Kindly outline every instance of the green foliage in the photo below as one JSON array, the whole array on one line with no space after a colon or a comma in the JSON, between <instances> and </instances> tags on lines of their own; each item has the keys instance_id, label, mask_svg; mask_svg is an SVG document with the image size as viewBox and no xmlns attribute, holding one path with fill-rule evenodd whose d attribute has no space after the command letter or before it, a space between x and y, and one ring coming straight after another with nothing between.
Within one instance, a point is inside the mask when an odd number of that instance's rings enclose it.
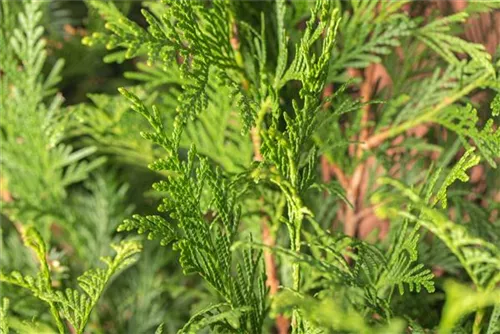
<instances>
[{"instance_id":1,"label":"green foliage","mask_svg":"<svg viewBox=\"0 0 500 334\"><path fill-rule=\"evenodd\" d=\"M86 324L92 310L95 306L107 283L112 277L136 261L134 255L140 251L141 247L139 243L132 241L124 241L111 247L117 252L115 258L107 257L100 258L107 265L106 269L99 268L95 269L91 269L83 273L78 279L79 287L85 292L83 293L75 289L66 289L64 292L58 291L51 295L43 297L57 304L60 311L73 327L77 333L83 333Z\"/></svg>"},{"instance_id":2,"label":"green foliage","mask_svg":"<svg viewBox=\"0 0 500 334\"><path fill-rule=\"evenodd\" d=\"M7 318L8 311L9 305L9 301L7 298L3 298L2 302L2 306L0 308L0 329L1 333L8 333L9 331L9 326Z\"/></svg>"},{"instance_id":3,"label":"green foliage","mask_svg":"<svg viewBox=\"0 0 500 334\"><path fill-rule=\"evenodd\" d=\"M500 290L496 289L492 291L476 291L453 281L447 281L444 287L447 297L447 302L444 307L444 313L439 328L440 333L452 333L454 326L464 315L485 307L493 305L497 305L494 310L490 320L487 333L495 332L495 329L498 325L498 301L500 297Z\"/></svg>"},{"instance_id":4,"label":"green foliage","mask_svg":"<svg viewBox=\"0 0 500 334\"><path fill-rule=\"evenodd\" d=\"M141 248L139 243L132 241L124 241L111 247L117 252L115 258L105 257L101 259L107 266L106 270L101 268L88 270L78 278L79 286L84 292L68 288L63 291L53 290L50 270L47 261L47 247L41 236L35 228L29 226L24 233L23 238L25 245L33 250L40 265L40 269L35 277L14 271L8 274L0 273L0 281L18 286L28 290L36 297L47 303L59 332L65 334L65 327L60 316L66 319L77 333L82 333L89 318L91 312L112 276L118 273L135 261L134 256Z\"/></svg>"},{"instance_id":5,"label":"green foliage","mask_svg":"<svg viewBox=\"0 0 500 334\"><path fill-rule=\"evenodd\" d=\"M488 326L487 334L489 334L497 332L500 330L500 306L495 304Z\"/></svg>"},{"instance_id":6,"label":"green foliage","mask_svg":"<svg viewBox=\"0 0 500 334\"><path fill-rule=\"evenodd\" d=\"M417 247L420 237L418 233L418 228L414 228L408 232L408 228L407 223L404 223L398 232L392 244L387 262L381 276L377 280L377 287L384 286L386 287L397 286L401 295L404 293L404 289L403 284L407 284L410 291L416 290L418 293L423 286L429 292L434 292L434 284L433 280L434 276L429 269L424 269L424 264L414 264L418 258Z\"/></svg>"},{"instance_id":7,"label":"green foliage","mask_svg":"<svg viewBox=\"0 0 500 334\"><path fill-rule=\"evenodd\" d=\"M491 103L492 114L493 116L497 116L500 115L500 94L497 94Z\"/></svg>"},{"instance_id":8,"label":"green foliage","mask_svg":"<svg viewBox=\"0 0 500 334\"><path fill-rule=\"evenodd\" d=\"M400 40L412 34L416 24L398 11L407 1L390 2L384 1L355 1L341 5L347 7L352 6L352 12L346 8L340 27L340 38L338 44L338 48L334 54L332 61L333 62L330 75L338 75L337 71L347 69L348 67L359 68L364 68L373 63L377 63L381 62L381 57L391 53L394 48L401 45Z\"/></svg>"},{"instance_id":9,"label":"green foliage","mask_svg":"<svg viewBox=\"0 0 500 334\"><path fill-rule=\"evenodd\" d=\"M89 263L98 264L100 256L107 253L108 245L114 241L113 235L119 225L124 219L130 215L133 210L133 205L127 203L126 201L129 190L128 184L119 184L116 173L108 173L96 173L92 179L86 180L83 185L83 189L72 196L71 203L70 224L74 226L69 232L72 244L82 245L76 251L81 258L86 259Z\"/></svg>"},{"instance_id":10,"label":"green foliage","mask_svg":"<svg viewBox=\"0 0 500 334\"><path fill-rule=\"evenodd\" d=\"M2 1L2 12L6 17L1 26L1 44L10 46L2 47L1 100L2 120L2 178L6 183L6 188L2 183L2 191L8 192L7 199L2 195L2 213L9 217L23 234L23 240L26 246L32 249L40 266L36 275L24 274L14 270L9 274L2 272L0 280L29 290L35 297L47 304L58 332L66 332L62 317L67 319L75 331L81 333L108 280L114 275L132 263L133 255L141 249L137 242L124 242L114 246L117 256L112 259L107 257L103 258L108 266L108 270L98 269L87 272L78 279L85 294L75 290L57 291L52 287L59 283L60 275L54 261L48 262L51 256L42 236L47 235L54 220L65 226L70 235L85 239L84 217L77 212L76 208L85 209L86 200L81 195L79 199L68 195L67 189L88 178L91 171L104 162L103 158L84 161L97 150L90 145L74 151L65 141L66 135L64 130L70 123L62 105L63 99L54 86L60 81L60 72L64 62L58 60L53 64L47 76L43 71L44 65L50 66L47 58L46 41L42 38L44 30L40 24L42 17L42 3L34 1L24 1L19 8L12 2ZM10 327L20 331L30 330L46 331L46 326L37 324L32 325L9 321ZM90 257L99 248L88 245L87 251L83 247L77 250ZM94 189L94 195L105 196L101 189ZM38 227L25 227L30 223L36 223ZM8 263L9 268L21 263ZM108 244L110 240L97 239ZM89 187L100 186L96 183ZM73 239L76 245L80 241ZM17 17L17 22L12 17Z\"/></svg>"},{"instance_id":11,"label":"green foliage","mask_svg":"<svg viewBox=\"0 0 500 334\"><path fill-rule=\"evenodd\" d=\"M241 172L251 161L253 152L251 142L243 140L241 134L243 130L243 125L234 108L239 108L231 96L230 89L220 85L216 85L209 89L207 93L210 97L207 109L196 118L194 122L187 124L181 142L182 147L189 147L189 145L194 144L200 154L208 157L229 172Z\"/></svg>"},{"instance_id":12,"label":"green foliage","mask_svg":"<svg viewBox=\"0 0 500 334\"><path fill-rule=\"evenodd\" d=\"M488 163L494 167L496 167L495 158L500 157L500 131L493 128L493 119L488 120L481 131L476 128L476 124L478 121L477 112L469 105L465 107L456 107L452 109L443 111L436 119L436 122L449 129L455 132L464 143L464 146L468 146L466 139L472 139L483 157Z\"/></svg>"},{"instance_id":13,"label":"green foliage","mask_svg":"<svg viewBox=\"0 0 500 334\"><path fill-rule=\"evenodd\" d=\"M92 105L88 104L81 104L69 107L69 111L76 121L68 132L71 137L81 137L85 138L88 145L96 146L98 152L106 154L115 160L130 164L142 165L147 163L155 154L154 148L145 146L141 141L139 136L135 133L138 125L145 128L146 124L141 124L141 118L134 113L129 112L129 106L127 102L117 96L112 96L101 94L89 94L88 98L92 101Z\"/></svg>"},{"instance_id":14,"label":"green foliage","mask_svg":"<svg viewBox=\"0 0 500 334\"><path fill-rule=\"evenodd\" d=\"M303 330L308 333L321 333L331 331L335 331L359 333L400 333L404 328L404 321L398 320L393 320L389 325L373 327L369 326L362 315L352 308L344 309L342 303L336 301L335 294L333 296L323 295L318 298L297 295L289 291L284 291L277 296L272 310L278 314L284 313L288 313L298 306L305 319L309 322L304 326Z\"/></svg>"},{"instance_id":15,"label":"green foliage","mask_svg":"<svg viewBox=\"0 0 500 334\"><path fill-rule=\"evenodd\" d=\"M185 117L194 117L207 107L208 103L207 89L213 73L219 74L220 78L233 87L233 96L242 95L241 103L245 104L244 93L226 71L231 70L238 74L243 70L238 60L238 51L233 49L230 43L232 30L227 28L227 24L232 18L226 1L214 1L208 11L201 1L171 1L166 3L167 8L160 19L145 10L141 11L149 26L148 31L144 30L134 22L124 17L112 2L89 1L89 5L94 7L109 20L106 26L112 33L111 35L96 33L84 40L85 44L105 43L108 49L119 47L127 49L123 54L125 58L132 58L140 54L147 53L149 65L159 61L165 66L169 66L174 59L183 64L180 68L183 81L183 91L179 98L180 104L176 109ZM247 130L253 123L252 115L248 115L250 106L242 110L246 113L244 126Z\"/></svg>"},{"instance_id":16,"label":"green foliage","mask_svg":"<svg viewBox=\"0 0 500 334\"><path fill-rule=\"evenodd\" d=\"M396 213L413 220L425 227L442 240L457 257L472 280L478 287L491 288L500 280L500 250L494 245L482 239L471 236L465 227L454 223L448 219L445 215L437 210L429 207L422 203L423 201L413 191L394 181L386 180L385 182L392 185L398 189L402 197L410 200L414 207L422 212L419 217L405 211Z\"/></svg>"},{"instance_id":17,"label":"green foliage","mask_svg":"<svg viewBox=\"0 0 500 334\"><path fill-rule=\"evenodd\" d=\"M481 158L473 153L474 149L469 149L453 167L446 177L438 191L432 203L434 205L440 201L443 208L447 208L447 191L450 186L457 180L464 182L469 181L469 177L466 173L467 170L477 165ZM428 193L429 195L432 191L433 186L428 188ZM437 172L436 175L440 175Z\"/></svg>"},{"instance_id":18,"label":"green foliage","mask_svg":"<svg viewBox=\"0 0 500 334\"><path fill-rule=\"evenodd\" d=\"M489 72L495 73L494 67L491 63L491 56L485 50L483 45L467 42L460 38L449 34L450 30L458 23L464 23L468 16L467 12L462 12L439 19L437 19L421 28L416 33L416 37L425 43L430 48L444 58L448 63L456 65L460 62L456 54L461 53L468 54L472 60L477 62Z\"/></svg>"},{"instance_id":19,"label":"green foliage","mask_svg":"<svg viewBox=\"0 0 500 334\"><path fill-rule=\"evenodd\" d=\"M225 179L220 169L212 170L208 164L207 159L198 156L194 146L189 150L187 161L181 161L177 152L182 128L177 118L174 128L172 138L166 138L156 107L151 113L137 97L124 89L120 91L133 103L131 107L149 120L155 132L142 133L144 137L164 147L168 154L168 158L158 160L151 164L151 169L168 172L167 180L158 182L153 185L154 189L166 194L158 210L168 212L169 217L176 220L176 225L182 234L178 235L165 219L158 216L141 217L137 216L121 225L120 229L125 230L138 229L139 233L149 231L149 238L159 238L161 243L166 244L175 238L174 248L180 252L180 263L185 274L198 273L227 301L224 306L229 306L232 311L226 314L221 306L209 309L216 314L203 312L192 317L192 322L200 326L204 325L219 326L231 326L235 323L249 331L257 331L262 325L265 299L264 278L263 274L256 276L259 265L258 255L248 252L243 254L243 263L237 265L238 276L235 280L232 273L233 257L230 247L236 236L241 209L236 204L236 192L230 180ZM234 319L239 314L238 321Z\"/></svg>"},{"instance_id":20,"label":"green foliage","mask_svg":"<svg viewBox=\"0 0 500 334\"><path fill-rule=\"evenodd\" d=\"M67 119L61 107L64 98L59 94L54 95L56 85L60 80L60 72L63 65L62 59L57 61L46 76L41 72L47 57L44 38L42 40L43 28L39 25L42 15L39 2L25 2L23 10L18 15L19 21L15 28L7 26L9 21L2 23L1 44L10 46L1 48L2 70L1 84L2 135L2 156L1 163L3 174L9 184L8 189L16 200L14 203L5 203L2 211L15 219L38 219L48 216L61 216L61 206L67 195L66 188L87 178L90 171L102 163L103 159L95 159L90 162L83 160L95 152L95 148L90 146L77 150L62 142L63 136L62 128L66 125ZM13 5L6 1L1 4L7 10Z\"/></svg>"},{"instance_id":21,"label":"green foliage","mask_svg":"<svg viewBox=\"0 0 500 334\"><path fill-rule=\"evenodd\" d=\"M492 25L499 2L470 2L462 12L444 13L426 3L407 1L257 1L201 0L46 2L0 0L0 94L2 155L0 162L2 233L0 332L192 333L453 333L494 334L499 330L500 238L498 161L500 157L498 55L490 55L484 45L470 41L462 29L473 20L489 15Z\"/></svg>"}]
</instances>

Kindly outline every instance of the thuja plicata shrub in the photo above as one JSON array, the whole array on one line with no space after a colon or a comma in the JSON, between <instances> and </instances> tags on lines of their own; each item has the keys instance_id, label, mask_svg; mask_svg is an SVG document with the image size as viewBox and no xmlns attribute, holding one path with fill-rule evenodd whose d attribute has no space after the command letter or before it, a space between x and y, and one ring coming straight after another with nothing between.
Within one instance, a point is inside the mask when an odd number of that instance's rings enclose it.
<instances>
[{"instance_id":1,"label":"thuja plicata shrub","mask_svg":"<svg viewBox=\"0 0 500 334\"><path fill-rule=\"evenodd\" d=\"M0 333L276 333L500 333L500 146L499 116L500 112L500 1L459 2L294 0L244 1L214 0L98 1L0 1L1 193L2 232Z\"/></svg>"}]
</instances>

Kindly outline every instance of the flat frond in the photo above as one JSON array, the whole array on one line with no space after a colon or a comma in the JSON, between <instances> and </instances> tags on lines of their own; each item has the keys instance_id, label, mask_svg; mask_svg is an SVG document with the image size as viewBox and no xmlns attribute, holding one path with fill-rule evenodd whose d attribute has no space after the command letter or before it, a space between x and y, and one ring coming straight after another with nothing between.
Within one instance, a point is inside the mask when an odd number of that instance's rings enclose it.
<instances>
[{"instance_id":1,"label":"flat frond","mask_svg":"<svg viewBox=\"0 0 500 334\"><path fill-rule=\"evenodd\" d=\"M478 121L477 111L470 105L463 107L451 107L447 109L435 116L434 121L453 131L461 138L464 145L468 146L466 139L472 139L483 157L491 166L496 167L495 159L500 158L500 131L494 128L492 119L488 120L482 129L478 129L476 125Z\"/></svg>"}]
</instances>

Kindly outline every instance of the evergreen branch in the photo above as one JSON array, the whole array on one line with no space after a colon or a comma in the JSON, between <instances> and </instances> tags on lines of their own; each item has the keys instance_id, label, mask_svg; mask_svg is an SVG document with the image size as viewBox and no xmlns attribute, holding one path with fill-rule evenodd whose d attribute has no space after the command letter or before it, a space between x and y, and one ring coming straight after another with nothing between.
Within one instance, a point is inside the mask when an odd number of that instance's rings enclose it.
<instances>
[{"instance_id":1,"label":"evergreen branch","mask_svg":"<svg viewBox=\"0 0 500 334\"><path fill-rule=\"evenodd\" d=\"M61 79L60 73L63 65L62 60L57 60L51 68L47 61L47 52L45 48L44 30L41 24L42 16L41 3L36 1L24 1L19 9L16 27L11 30L1 23L2 45L10 45L6 48L2 48L2 73L1 77L2 95L0 101L2 116L5 121L2 125L2 156L1 162L3 177L8 178L11 185L10 191L15 199L9 206L2 207L2 212L22 222L30 221L33 217L56 216L63 222L67 216L62 204L67 197L66 188L86 178L90 172L104 162L103 157L89 162L83 160L95 152L95 148L89 147L76 151L61 142L64 138L63 130L68 124L68 120L63 114L61 105L64 100L59 93L54 96L55 86ZM50 70L48 75L44 75L43 66L48 66ZM3 8L10 6L2 2Z\"/></svg>"},{"instance_id":2,"label":"evergreen branch","mask_svg":"<svg viewBox=\"0 0 500 334\"><path fill-rule=\"evenodd\" d=\"M412 207L420 211L420 215L417 216L409 212L403 211L397 208L399 200L393 199L390 203L386 203L384 208L379 208L379 213L386 217L389 214L406 218L419 223L438 237L445 243L450 250L458 259L478 289L489 290L495 286L500 280L500 250L493 244L485 240L472 236L464 226L456 224L449 220L443 213L436 209L427 206L418 194L403 185L402 183L395 180L385 178L381 180L382 183L390 185L396 189L399 196L404 199L408 200L412 203Z\"/></svg>"},{"instance_id":3,"label":"evergreen branch","mask_svg":"<svg viewBox=\"0 0 500 334\"><path fill-rule=\"evenodd\" d=\"M91 312L104 290L106 283L117 273L134 262L134 255L140 251L141 247L139 243L134 241L124 241L117 245L111 245L117 253L114 258L105 257L101 260L108 265L107 270L101 269L91 269L78 278L79 284L85 294L69 288L64 292L56 291L52 288L52 282L50 270L47 261L47 249L44 241L36 229L28 226L23 235L24 243L33 250L40 264L40 270L36 277L21 274L15 270L8 275L0 273L0 281L15 285L29 290L36 297L48 304L52 315L56 323L59 333L66 333L65 327L62 321L61 315L69 321L78 334L83 332Z\"/></svg>"},{"instance_id":4,"label":"evergreen branch","mask_svg":"<svg viewBox=\"0 0 500 334\"><path fill-rule=\"evenodd\" d=\"M91 312L97 303L100 297L103 293L107 283L116 275L127 267L134 263L138 259L134 256L141 251L142 247L137 241L123 241L118 244L111 245L117 254L113 258L109 257L102 257L101 260L107 265L106 269L99 268L97 269L91 269L83 273L78 279L79 286L85 292L82 293L77 290L68 288L64 292L58 291L45 297L59 306L59 310L63 315L71 324L78 334L83 333L90 316Z\"/></svg>"},{"instance_id":5,"label":"evergreen branch","mask_svg":"<svg viewBox=\"0 0 500 334\"><path fill-rule=\"evenodd\" d=\"M450 185L452 185L457 179L463 182L467 182L469 180L469 176L466 173L466 171L479 163L480 159L477 155L473 154L474 149L472 148L467 151L461 158L458 163L454 165L452 169L442 184L435 197L431 204L434 206L440 201L443 209L447 207L447 191ZM433 189L432 185L429 189ZM438 175L440 173L435 173Z\"/></svg>"},{"instance_id":6,"label":"evergreen branch","mask_svg":"<svg viewBox=\"0 0 500 334\"><path fill-rule=\"evenodd\" d=\"M394 242L391 246L391 251L386 266L387 270L383 270L377 281L376 286L378 291L384 291L386 286L397 286L401 295L404 293L403 283L407 284L410 291L416 290L418 293L423 286L429 292L435 292L433 278L435 277L429 269L425 269L423 264L412 265L418 259L417 245L420 238L418 231L418 226L413 228L408 235L408 223L405 221L399 231Z\"/></svg>"},{"instance_id":7,"label":"evergreen branch","mask_svg":"<svg viewBox=\"0 0 500 334\"><path fill-rule=\"evenodd\" d=\"M35 296L45 301L48 305L52 316L56 323L59 333L65 333L64 327L58 310L54 302L46 298L45 295L53 294L52 283L50 272L46 257L47 249L44 241L39 233L35 228L31 226L23 230L23 241L25 245L33 250L40 265L40 270L36 277L34 277L27 275L24 276L20 273L16 271L12 272L8 275L0 273L0 281L15 285L29 290Z\"/></svg>"},{"instance_id":8,"label":"evergreen branch","mask_svg":"<svg viewBox=\"0 0 500 334\"><path fill-rule=\"evenodd\" d=\"M459 91L448 97L433 107L424 112L419 116L413 119L392 127L390 129L377 133L373 135L365 142L364 146L368 149L374 148L386 140L404 132L422 123L431 122L436 115L444 109L457 101L477 88L482 86L491 75L489 73L485 73L466 86L460 89Z\"/></svg>"},{"instance_id":9,"label":"evergreen branch","mask_svg":"<svg viewBox=\"0 0 500 334\"><path fill-rule=\"evenodd\" d=\"M496 167L495 159L500 157L500 131L493 128L493 119L489 119L482 130L476 129L476 124L479 120L475 109L474 109L469 105L463 108L458 107L449 109L434 117L435 122L454 132L459 136L466 147L468 146L467 142L464 138L469 138L473 140L479 151L484 158L492 167Z\"/></svg>"},{"instance_id":10,"label":"evergreen branch","mask_svg":"<svg viewBox=\"0 0 500 334\"><path fill-rule=\"evenodd\" d=\"M238 313L239 326L251 332L259 332L262 326L265 298L263 273L259 276L257 269L260 265L260 260L251 251L245 255L244 266L238 265L238 279L233 279L232 266L235 260L229 248L235 239L240 217L240 208L236 203L236 193L233 182L218 168L214 170L209 166L208 159L199 156L194 145L190 148L186 161L181 160L179 154L179 140L185 125L182 114L175 120L171 138L169 138L155 108L152 114L136 96L124 89L120 89L121 93L131 101L132 108L144 116L150 123L155 132L142 134L145 138L160 143L169 155L164 159L156 160L149 168L168 172L167 181L159 181L153 185L154 190L164 193L163 203L159 206L159 211L168 211L171 218L175 220L179 231L173 248L180 252L180 263L185 274L198 273L208 284L212 286L233 310L237 308L246 309L251 306L248 313ZM124 223L123 227L153 231L153 235L164 236L172 231L162 223L150 226L150 219L138 219ZM210 320L204 320L199 324L212 325L212 320L220 326L228 319L233 319L236 314L230 312Z\"/></svg>"},{"instance_id":11,"label":"evergreen branch","mask_svg":"<svg viewBox=\"0 0 500 334\"><path fill-rule=\"evenodd\" d=\"M494 333L499 331L500 329L500 304L496 304L498 305L495 305L492 313L490 319L487 332L486 334L494 334Z\"/></svg>"},{"instance_id":12,"label":"evergreen branch","mask_svg":"<svg viewBox=\"0 0 500 334\"><path fill-rule=\"evenodd\" d=\"M129 219L125 220L122 224L118 226L117 231L130 231L137 228L137 234L142 234L148 231L148 239L151 240L155 239L159 239L161 245L165 246L174 240L175 240L176 236L175 232L169 225L166 220L159 216L149 216L143 217L139 215L133 215L133 219Z\"/></svg>"},{"instance_id":13,"label":"evergreen branch","mask_svg":"<svg viewBox=\"0 0 500 334\"><path fill-rule=\"evenodd\" d=\"M457 37L448 34L455 23L464 23L468 16L467 12L462 12L438 19L415 31L415 36L440 55L451 64L459 64L459 60L454 53L464 53L470 56L472 60L477 62L484 68L486 72L495 75L495 70L491 62L491 57L486 51L484 45L467 42Z\"/></svg>"},{"instance_id":14,"label":"evergreen branch","mask_svg":"<svg viewBox=\"0 0 500 334\"><path fill-rule=\"evenodd\" d=\"M317 297L304 296L294 291L287 290L278 295L273 306L273 312L278 313L289 312L294 309L299 308L301 314L306 320L301 330L308 333L315 332L320 333L326 331L342 331L354 333L400 333L404 326L404 322L396 319L386 326L371 326L364 320L363 316L354 309L346 309L332 296L328 294L323 294Z\"/></svg>"}]
</instances>

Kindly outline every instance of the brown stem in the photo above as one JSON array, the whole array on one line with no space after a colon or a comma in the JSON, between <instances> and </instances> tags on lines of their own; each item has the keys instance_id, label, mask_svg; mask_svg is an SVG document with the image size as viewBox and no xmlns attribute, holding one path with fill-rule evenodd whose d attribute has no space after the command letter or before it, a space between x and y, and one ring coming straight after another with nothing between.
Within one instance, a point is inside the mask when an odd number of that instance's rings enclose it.
<instances>
[{"instance_id":1,"label":"brown stem","mask_svg":"<svg viewBox=\"0 0 500 334\"><path fill-rule=\"evenodd\" d=\"M266 268L267 278L266 282L270 289L270 294L273 295L278 292L279 284L279 280L277 276L277 272L275 263L274 258L269 250L264 250L264 257ZM263 217L261 222L262 232L262 238L263 242L266 246L273 247L275 244L275 240L272 234L269 226L267 217Z\"/></svg>"},{"instance_id":2,"label":"brown stem","mask_svg":"<svg viewBox=\"0 0 500 334\"><path fill-rule=\"evenodd\" d=\"M321 165L322 181L326 183L329 183L331 179L330 169L330 165L325 155L322 155L320 161L321 159Z\"/></svg>"},{"instance_id":3,"label":"brown stem","mask_svg":"<svg viewBox=\"0 0 500 334\"><path fill-rule=\"evenodd\" d=\"M267 248L264 251L264 257L266 269L266 274L267 278L266 283L270 290L270 294L273 295L278 291L279 285L279 280L277 274L276 268L276 264L271 252ZM269 225L268 218L264 216L261 222L262 234L262 238L263 242L266 246L273 247L275 244L275 240L271 232ZM254 161L262 161L262 155L260 151L260 137L258 133L258 129L254 127L251 130L251 134L252 142L254 150ZM263 198L260 198L260 202L263 203Z\"/></svg>"},{"instance_id":4,"label":"brown stem","mask_svg":"<svg viewBox=\"0 0 500 334\"><path fill-rule=\"evenodd\" d=\"M343 189L347 189L349 185L349 180L348 178L344 173L336 164L332 163L330 166L331 170L336 177Z\"/></svg>"},{"instance_id":5,"label":"brown stem","mask_svg":"<svg viewBox=\"0 0 500 334\"><path fill-rule=\"evenodd\" d=\"M360 93L361 99L363 103L368 103L373 93L375 84L374 81L374 77L376 68L374 63L365 69L365 79L360 88ZM367 140L369 133L368 123L370 115L370 106L371 105L367 104L362 107L363 112L361 120L361 132L359 138L359 142L364 142ZM360 158L364 149L360 146L358 146L357 153L357 157Z\"/></svg>"},{"instance_id":6,"label":"brown stem","mask_svg":"<svg viewBox=\"0 0 500 334\"><path fill-rule=\"evenodd\" d=\"M350 180L349 186L347 189L347 198L352 205L352 207L346 205L345 211L344 229L344 233L349 236L355 236L357 228L357 220L355 219L356 211L356 207L358 203L357 197L359 189L359 186L361 182L364 168L364 164L359 164L356 168Z\"/></svg>"},{"instance_id":7,"label":"brown stem","mask_svg":"<svg viewBox=\"0 0 500 334\"><path fill-rule=\"evenodd\" d=\"M362 144L364 149L370 149L380 145L381 144L387 139L391 137L392 135L391 131L387 130L387 131L382 132L372 136Z\"/></svg>"},{"instance_id":8,"label":"brown stem","mask_svg":"<svg viewBox=\"0 0 500 334\"><path fill-rule=\"evenodd\" d=\"M279 288L279 284L280 284L277 272L275 260L271 252L267 248L264 251L264 259L265 263L267 280L266 281L266 285L269 287L271 296L276 294ZM266 246L273 247L275 244L275 240L272 234L266 217L264 217L261 224L262 230L262 236L263 242ZM282 315L278 315L276 318L276 328L279 334L287 334L290 324L290 320Z\"/></svg>"},{"instance_id":9,"label":"brown stem","mask_svg":"<svg viewBox=\"0 0 500 334\"><path fill-rule=\"evenodd\" d=\"M349 236L355 236L357 231L358 220L356 216L357 205L361 203L361 199L358 199L365 169L365 162L360 162L358 166L355 169L347 188L347 198L354 207L346 206L345 210L344 233ZM373 64L365 69L365 77L360 89L361 98L363 103L367 103L370 99L374 90L375 67ZM361 120L361 131L358 140L362 142L366 141L369 135L368 123L370 115L370 105L367 104L363 106L363 112ZM363 153L363 146L358 146L355 154L359 160Z\"/></svg>"},{"instance_id":10,"label":"brown stem","mask_svg":"<svg viewBox=\"0 0 500 334\"><path fill-rule=\"evenodd\" d=\"M364 218L369 216L373 214L375 208L379 206L371 206L369 207L363 208L363 209L358 211L355 216L355 219L358 220L363 220Z\"/></svg>"}]
</instances>

